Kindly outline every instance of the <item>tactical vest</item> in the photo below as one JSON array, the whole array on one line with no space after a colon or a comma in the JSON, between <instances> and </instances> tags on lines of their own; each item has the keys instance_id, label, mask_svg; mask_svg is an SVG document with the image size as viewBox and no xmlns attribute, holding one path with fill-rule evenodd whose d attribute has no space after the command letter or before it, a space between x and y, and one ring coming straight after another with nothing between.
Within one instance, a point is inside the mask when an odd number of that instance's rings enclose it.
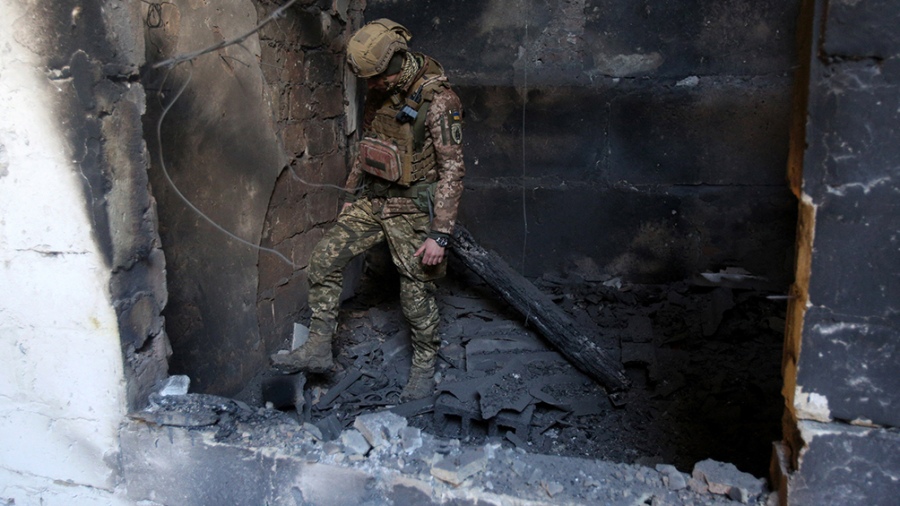
<instances>
[{"instance_id":1,"label":"tactical vest","mask_svg":"<svg viewBox=\"0 0 900 506\"><path fill-rule=\"evenodd\" d=\"M378 177L404 187L408 187L425 181L427 175L437 164L433 139L427 135L425 122L427 110L434 95L449 86L440 64L425 56L424 70L409 89L411 93L404 97L396 93L379 106L360 143L361 169Z\"/></svg>"}]
</instances>

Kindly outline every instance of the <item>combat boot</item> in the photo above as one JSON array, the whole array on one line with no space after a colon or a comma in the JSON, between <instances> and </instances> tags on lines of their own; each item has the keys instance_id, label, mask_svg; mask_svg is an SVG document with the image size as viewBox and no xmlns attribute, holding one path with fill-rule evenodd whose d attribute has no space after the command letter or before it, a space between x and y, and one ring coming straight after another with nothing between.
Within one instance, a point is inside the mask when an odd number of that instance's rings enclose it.
<instances>
[{"instance_id":1,"label":"combat boot","mask_svg":"<svg viewBox=\"0 0 900 506\"><path fill-rule=\"evenodd\" d=\"M412 366L408 382L407 383L400 395L400 401L404 402L421 399L433 395L435 389L434 368L423 368Z\"/></svg>"},{"instance_id":2,"label":"combat boot","mask_svg":"<svg viewBox=\"0 0 900 506\"><path fill-rule=\"evenodd\" d=\"M301 346L287 354L274 354L269 357L273 367L284 373L295 373L301 371L313 373L325 373L333 368L333 359L330 338L311 333L308 341Z\"/></svg>"}]
</instances>

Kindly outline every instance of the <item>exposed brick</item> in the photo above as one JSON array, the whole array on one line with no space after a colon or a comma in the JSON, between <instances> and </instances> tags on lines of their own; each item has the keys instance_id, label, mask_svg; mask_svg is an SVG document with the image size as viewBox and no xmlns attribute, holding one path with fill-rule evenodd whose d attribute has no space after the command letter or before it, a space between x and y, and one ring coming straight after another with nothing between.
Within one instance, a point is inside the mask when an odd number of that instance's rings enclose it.
<instances>
[{"instance_id":1,"label":"exposed brick","mask_svg":"<svg viewBox=\"0 0 900 506\"><path fill-rule=\"evenodd\" d=\"M294 82L288 90L288 104L289 110L286 119L293 120L307 120L315 116L315 109L311 104L311 92L305 84Z\"/></svg>"},{"instance_id":2,"label":"exposed brick","mask_svg":"<svg viewBox=\"0 0 900 506\"><path fill-rule=\"evenodd\" d=\"M306 68L307 82L314 86L323 84L328 85L336 83L341 81L343 66L343 57L335 54L324 52L319 52L308 55L306 62Z\"/></svg>"},{"instance_id":3,"label":"exposed brick","mask_svg":"<svg viewBox=\"0 0 900 506\"><path fill-rule=\"evenodd\" d=\"M324 235L324 231L318 228L314 228L304 233L295 235L290 239L292 254L292 262L299 268L304 268L308 265L313 249L318 242Z\"/></svg>"},{"instance_id":4,"label":"exposed brick","mask_svg":"<svg viewBox=\"0 0 900 506\"><path fill-rule=\"evenodd\" d=\"M289 339L293 333L293 323L299 319L300 312L308 300L308 285L305 271L297 271L288 283L274 289L274 311L272 311L273 335L269 336L264 336L267 342L279 344Z\"/></svg>"},{"instance_id":5,"label":"exposed brick","mask_svg":"<svg viewBox=\"0 0 900 506\"><path fill-rule=\"evenodd\" d=\"M282 128L282 135L285 149L297 155L306 151L308 146L308 140L306 134L305 123L296 120L285 123Z\"/></svg>"},{"instance_id":6,"label":"exposed brick","mask_svg":"<svg viewBox=\"0 0 900 506\"><path fill-rule=\"evenodd\" d=\"M259 290L265 290L286 284L290 279L293 273L293 268L271 253L261 251L259 265ZM285 254L286 247L275 248Z\"/></svg>"},{"instance_id":7,"label":"exposed brick","mask_svg":"<svg viewBox=\"0 0 900 506\"><path fill-rule=\"evenodd\" d=\"M307 196L308 202L308 217L310 225L317 225L329 222L335 218L338 208L338 193L335 189L323 188L311 193Z\"/></svg>"},{"instance_id":8,"label":"exposed brick","mask_svg":"<svg viewBox=\"0 0 900 506\"><path fill-rule=\"evenodd\" d=\"M299 32L299 41L302 46L311 48L321 46L325 41L326 32L323 26L323 17L321 11L317 8L310 8L306 10L295 10L296 13L295 20L300 24L293 29Z\"/></svg>"},{"instance_id":9,"label":"exposed brick","mask_svg":"<svg viewBox=\"0 0 900 506\"><path fill-rule=\"evenodd\" d=\"M284 51L281 46L272 41L267 42L262 42L260 46L260 52L261 68L265 81L272 84L280 83L285 76L283 65L284 59Z\"/></svg>"},{"instance_id":10,"label":"exposed brick","mask_svg":"<svg viewBox=\"0 0 900 506\"><path fill-rule=\"evenodd\" d=\"M344 100L343 91L340 86L321 86L313 91L312 98L313 105L315 103L317 113L320 118L333 118L342 115L344 111Z\"/></svg>"},{"instance_id":11,"label":"exposed brick","mask_svg":"<svg viewBox=\"0 0 900 506\"><path fill-rule=\"evenodd\" d=\"M267 97L271 105L271 109L279 120L285 118L287 113L287 102L285 99L285 88L281 83L275 82L277 83L266 86Z\"/></svg>"},{"instance_id":12,"label":"exposed brick","mask_svg":"<svg viewBox=\"0 0 900 506\"><path fill-rule=\"evenodd\" d=\"M331 184L343 187L349 172L349 165L346 159L345 151L342 149L338 151L321 157L321 163L318 183Z\"/></svg>"},{"instance_id":13,"label":"exposed brick","mask_svg":"<svg viewBox=\"0 0 900 506\"><path fill-rule=\"evenodd\" d=\"M320 156L335 151L338 145L338 132L336 127L337 122L330 120L319 121L311 122L307 130L308 139L307 150L308 154L312 156Z\"/></svg>"},{"instance_id":14,"label":"exposed brick","mask_svg":"<svg viewBox=\"0 0 900 506\"><path fill-rule=\"evenodd\" d=\"M306 61L303 53L292 51L286 51L284 54L284 60L283 67L286 74L286 78L290 84L301 85L306 83L306 76L307 70L305 65Z\"/></svg>"}]
</instances>

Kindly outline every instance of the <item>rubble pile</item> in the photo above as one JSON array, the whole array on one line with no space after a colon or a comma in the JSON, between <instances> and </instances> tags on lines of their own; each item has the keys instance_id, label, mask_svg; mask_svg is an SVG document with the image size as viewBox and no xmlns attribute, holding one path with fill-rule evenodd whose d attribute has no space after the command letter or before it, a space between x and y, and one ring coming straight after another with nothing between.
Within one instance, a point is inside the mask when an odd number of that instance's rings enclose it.
<instances>
[{"instance_id":1,"label":"rubble pile","mask_svg":"<svg viewBox=\"0 0 900 506\"><path fill-rule=\"evenodd\" d=\"M578 370L528 326L527 318L504 306L479 279L459 275L442 282L438 296L442 318L436 396L401 406L397 397L407 377L410 359L409 336L394 292L386 288L365 290L345 305L335 346L337 370L328 375L282 376L268 371L240 397L252 405L295 410L299 421L317 425L325 433L334 434L351 427L357 416L387 408L408 418L410 424L438 437L457 438L468 444L482 444L490 438L499 439L504 446L547 455L572 456L648 465L667 464L686 471L699 461L710 458L735 464L741 469L761 477L766 474L773 441L780 439L780 363L783 329L784 301L766 298L772 293L731 276L664 285L627 285L616 279L587 279L581 275L545 276L535 282L613 357L622 361L633 386L628 392L612 395Z\"/></svg>"},{"instance_id":2,"label":"rubble pile","mask_svg":"<svg viewBox=\"0 0 900 506\"><path fill-rule=\"evenodd\" d=\"M480 499L513 497L556 502L620 504L715 504L733 502L763 504L768 499L764 482L773 441L780 439L780 365L785 302L759 286L748 287L733 278L707 278L666 285L627 285L616 279L592 279L576 275L543 277L534 283L595 340L598 346L625 365L631 389L612 394L577 369L530 327L527 318L499 301L480 280L457 274L440 285L441 339L435 396L402 404L398 396L409 373L411 341L394 291L379 283L364 283L362 292L344 304L335 346L336 370L324 375L260 373L235 400L188 393L178 381L162 387L146 410L133 416L149 424L212 432L216 442L254 448L273 448L311 462L358 467L374 474L398 472L417 484L402 491L415 504L417 495L449 497L447 490L478 492Z\"/></svg>"},{"instance_id":3,"label":"rubble pile","mask_svg":"<svg viewBox=\"0 0 900 506\"><path fill-rule=\"evenodd\" d=\"M150 406L133 417L163 431L184 430L210 434L215 443L267 455L277 454L279 459L292 459L302 463L356 469L371 478L357 484L352 481L345 483L344 497L366 497L371 504L456 504L455 500L473 501L479 504L551 504L670 505L768 504L770 497L763 480L739 471L732 465L709 460L698 463L690 475L679 471L673 466L660 464L654 467L528 453L522 449L507 447L499 438L489 438L481 445L464 444L458 439L438 438L409 425L406 418L386 410L372 412L357 416L350 427L328 436L315 424L299 422L295 416L274 409L252 408L241 401L202 394L167 395L154 395ZM322 496L321 484L301 480L297 492L300 497ZM189 413L193 415L175 420L169 415L174 412ZM206 445L204 438L189 439L191 446ZM361 485L365 490L348 490ZM334 489L323 493L334 495Z\"/></svg>"}]
</instances>

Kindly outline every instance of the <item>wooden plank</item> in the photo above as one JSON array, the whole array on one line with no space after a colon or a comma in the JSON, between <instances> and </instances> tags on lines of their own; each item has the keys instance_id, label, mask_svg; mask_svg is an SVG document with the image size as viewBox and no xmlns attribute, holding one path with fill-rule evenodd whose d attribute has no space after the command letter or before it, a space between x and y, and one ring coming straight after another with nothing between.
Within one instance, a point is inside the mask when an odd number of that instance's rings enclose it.
<instances>
[{"instance_id":1,"label":"wooden plank","mask_svg":"<svg viewBox=\"0 0 900 506\"><path fill-rule=\"evenodd\" d=\"M577 323L557 306L550 298L522 276L516 272L498 255L481 247L464 227L458 225L453 234L454 252L464 265L477 274L509 304L524 316L527 324L532 325L564 356L577 368L613 392L625 390L630 386L622 365L608 356L605 351L592 341Z\"/></svg>"}]
</instances>

